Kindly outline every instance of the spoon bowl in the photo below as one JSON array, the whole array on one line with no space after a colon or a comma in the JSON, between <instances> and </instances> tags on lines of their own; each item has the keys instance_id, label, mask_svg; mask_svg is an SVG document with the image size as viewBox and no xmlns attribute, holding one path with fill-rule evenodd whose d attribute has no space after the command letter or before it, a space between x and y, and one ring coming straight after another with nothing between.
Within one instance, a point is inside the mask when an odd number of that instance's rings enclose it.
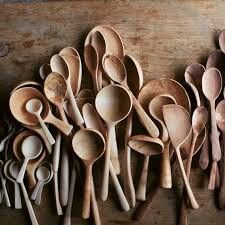
<instances>
[{"instance_id":1,"label":"spoon bowl","mask_svg":"<svg viewBox=\"0 0 225 225\"><path fill-rule=\"evenodd\" d=\"M40 68L39 69L39 74L42 80L46 80L45 79L51 72L51 68L49 64L42 64Z\"/></svg>"}]
</instances>

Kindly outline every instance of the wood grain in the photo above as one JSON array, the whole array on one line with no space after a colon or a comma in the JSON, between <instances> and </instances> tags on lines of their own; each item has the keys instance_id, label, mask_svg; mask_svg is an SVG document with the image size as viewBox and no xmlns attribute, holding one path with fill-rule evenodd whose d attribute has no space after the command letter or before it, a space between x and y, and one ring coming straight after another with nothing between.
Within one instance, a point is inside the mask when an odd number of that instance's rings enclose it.
<instances>
[{"instance_id":1,"label":"wood grain","mask_svg":"<svg viewBox=\"0 0 225 225\"><path fill-rule=\"evenodd\" d=\"M225 28L225 4L222 0L208 1L197 1L193 0L175 1L162 0L158 1L139 0L133 1L112 0L80 1L29 3L17 3L13 4L5 3L0 3L0 43L8 45L9 53L4 57L0 57L0 104L7 104L9 91L20 81L27 79L39 79L38 70L41 64L48 62L52 54L56 53L62 48L69 45L77 47L82 56L85 37L90 29L99 24L107 24L114 27L119 33L124 41L126 53L134 56L143 68L145 83L153 78L170 77L183 81L184 71L187 65L193 62L197 62L205 64L206 58L210 51L216 48L215 39L221 29ZM111 188L108 202L98 202L103 225L127 225L132 224L147 225L175 225L177 215L175 198L178 193L171 190L161 190L153 201L147 217L141 222L131 221L133 210L127 213L120 211L115 191ZM194 167L191 178L191 184L196 197L200 205L200 210L190 212L189 219L192 225L224 225L224 212L217 209L214 200L214 193L207 190L207 175L199 169ZM40 207L34 206L35 213L40 224L46 224L46 219L53 224L60 224L61 219L56 214L52 185L48 185L43 194L43 199ZM29 221L25 210L18 210L9 209L2 204L0 210L1 225L28 225ZM72 210L72 224L82 225L89 223L80 218L82 205L79 194L75 194L75 205ZM135 184L140 171L141 157L132 151L133 172L135 176L134 180ZM99 197L101 168L100 162L94 168L98 179L95 179L97 197ZM83 87L87 87L92 84L90 76L84 76L82 80ZM152 171L160 168L156 165L151 169L152 179L154 175ZM119 148L120 158L124 151ZM6 107L1 107L2 112Z\"/></svg>"}]
</instances>

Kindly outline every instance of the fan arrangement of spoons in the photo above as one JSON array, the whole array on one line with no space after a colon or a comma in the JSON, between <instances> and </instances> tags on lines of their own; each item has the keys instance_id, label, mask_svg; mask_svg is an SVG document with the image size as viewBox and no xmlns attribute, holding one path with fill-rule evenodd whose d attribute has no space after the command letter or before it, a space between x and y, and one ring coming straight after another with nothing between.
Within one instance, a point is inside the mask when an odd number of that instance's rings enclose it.
<instances>
[{"instance_id":1,"label":"fan arrangement of spoons","mask_svg":"<svg viewBox=\"0 0 225 225\"><path fill-rule=\"evenodd\" d=\"M143 86L143 72L140 65L133 56L125 55L122 39L114 29L105 25L99 25L92 29L87 36L84 45L84 62L93 82L92 89L81 89L81 84L83 73L81 57L74 47L66 47L51 57L50 62L42 65L39 70L40 76L43 82L25 81L17 85L10 93L9 106L11 113L20 126L16 134L10 131L0 144L1 151L5 150L4 160L0 160L0 177L1 183L0 200L5 199L7 206L11 206L7 185L8 180L14 184L14 204L16 209L22 209L20 190L22 191L32 225L38 224L31 201L40 206L43 187L53 179L56 211L58 215L63 215L63 225L70 225L74 191L77 182L81 182L83 186L83 196L82 217L87 220L91 215L95 225L100 225L101 221L96 198L95 187L96 182L93 175L94 164L101 157L103 162L100 179L102 183L99 195L103 201L107 201L111 180L122 210L126 211L136 206L136 200L141 201L134 214L134 219L141 220L147 212L156 193L162 188L173 188L173 179L171 167L176 164L179 168L184 185L180 213L180 225L187 224L187 208L198 209L200 205L193 192L190 182L192 159L195 155L199 155L199 164L202 169L210 168L210 174L208 186L210 190L219 188L219 208L225 208L225 156L224 152L225 130L225 101L221 95L223 68L222 64L225 57L225 31L221 32L219 39L220 49L213 51L209 56L206 67L200 64L190 64L185 71L184 78L195 99L190 99L184 87L175 80L166 78L151 81ZM136 187L134 186L131 161L132 150L137 152L143 159L142 169ZM149 164L155 158L160 158L157 174L158 180L155 188L148 188L148 178ZM123 164L119 158L119 148L117 140L117 125L125 119L124 145ZM4 142L12 136L12 152L7 151ZM136 122L143 128L142 132L134 135L133 128ZM85 178L83 183L79 178ZM222 166L217 165L222 161ZM124 181L122 186L120 180Z\"/></svg>"}]
</instances>

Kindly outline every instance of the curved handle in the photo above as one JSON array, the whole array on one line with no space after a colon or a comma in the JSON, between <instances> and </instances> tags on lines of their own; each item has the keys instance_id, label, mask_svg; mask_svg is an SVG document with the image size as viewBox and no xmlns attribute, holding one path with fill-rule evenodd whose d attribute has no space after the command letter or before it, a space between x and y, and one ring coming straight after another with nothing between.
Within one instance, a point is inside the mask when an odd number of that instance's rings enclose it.
<instances>
[{"instance_id":1,"label":"curved handle","mask_svg":"<svg viewBox=\"0 0 225 225\"><path fill-rule=\"evenodd\" d=\"M19 183L22 183L23 181L26 169L29 159L27 158L25 158L25 159L20 170L16 181Z\"/></svg>"},{"instance_id":2,"label":"curved handle","mask_svg":"<svg viewBox=\"0 0 225 225\"><path fill-rule=\"evenodd\" d=\"M136 194L136 198L141 201L145 201L146 199L146 190L147 182L148 172L149 160L149 156L143 156L145 157L144 160L142 169L140 178L139 180L137 189Z\"/></svg>"},{"instance_id":3,"label":"curved handle","mask_svg":"<svg viewBox=\"0 0 225 225\"><path fill-rule=\"evenodd\" d=\"M162 188L172 188L172 179L171 170L170 159L169 150L170 142L166 142L164 146L164 151L162 152L161 161L161 169L160 184Z\"/></svg>"},{"instance_id":4,"label":"curved handle","mask_svg":"<svg viewBox=\"0 0 225 225\"><path fill-rule=\"evenodd\" d=\"M35 200L37 196L40 186L42 182L40 181L38 181L32 193L31 198L33 200Z\"/></svg>"},{"instance_id":5,"label":"curved handle","mask_svg":"<svg viewBox=\"0 0 225 225\"><path fill-rule=\"evenodd\" d=\"M122 188L116 175L113 167L111 161L109 163L110 174L112 178L113 183L117 193L121 206L122 210L127 211L129 211L130 208L127 200L122 189Z\"/></svg>"},{"instance_id":6,"label":"curved handle","mask_svg":"<svg viewBox=\"0 0 225 225\"><path fill-rule=\"evenodd\" d=\"M56 142L55 141L53 137L48 128L42 119L40 115L41 114L36 114L38 120L40 125L42 128L45 134L46 138L47 138L49 143L52 145Z\"/></svg>"},{"instance_id":7,"label":"curved handle","mask_svg":"<svg viewBox=\"0 0 225 225\"><path fill-rule=\"evenodd\" d=\"M54 179L54 186L55 196L55 200L57 212L58 215L63 215L62 209L59 198L59 194L58 181L58 173L56 172L54 172L53 179L54 177L53 181Z\"/></svg>"},{"instance_id":8,"label":"curved handle","mask_svg":"<svg viewBox=\"0 0 225 225\"><path fill-rule=\"evenodd\" d=\"M21 196L19 187L18 183L14 182L14 197L15 205L15 209L22 209L22 207Z\"/></svg>"}]
</instances>

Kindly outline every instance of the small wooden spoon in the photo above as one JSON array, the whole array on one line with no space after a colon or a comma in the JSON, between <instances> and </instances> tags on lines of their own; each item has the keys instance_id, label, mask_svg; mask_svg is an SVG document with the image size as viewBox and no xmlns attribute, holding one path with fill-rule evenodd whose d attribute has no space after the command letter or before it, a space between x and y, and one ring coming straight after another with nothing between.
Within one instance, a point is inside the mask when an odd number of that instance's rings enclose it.
<instances>
[{"instance_id":1,"label":"small wooden spoon","mask_svg":"<svg viewBox=\"0 0 225 225\"><path fill-rule=\"evenodd\" d=\"M149 111L153 118L159 122L162 128L161 137L162 140L164 144L164 150L162 154L161 165L161 172L160 181L161 187L166 188L170 188L172 187L172 183L171 168L170 163L169 148L170 144L168 132L164 121L163 116L162 109L163 105L173 104L177 104L175 100L172 96L160 95L152 99L152 100L149 105Z\"/></svg>"},{"instance_id":2,"label":"small wooden spoon","mask_svg":"<svg viewBox=\"0 0 225 225\"><path fill-rule=\"evenodd\" d=\"M161 154L163 151L164 145L162 141L158 138L152 138L148 136L142 135L137 135L129 138L128 144L130 147L131 148L140 153L144 155L147 163L144 163L140 179L138 185L136 193L136 196L138 200L145 201L146 197L146 187L148 174L149 158L154 155Z\"/></svg>"},{"instance_id":3,"label":"small wooden spoon","mask_svg":"<svg viewBox=\"0 0 225 225\"><path fill-rule=\"evenodd\" d=\"M39 69L39 74L42 80L46 80L45 79L51 72L51 68L49 64L42 64L40 68Z\"/></svg>"},{"instance_id":4,"label":"small wooden spoon","mask_svg":"<svg viewBox=\"0 0 225 225\"><path fill-rule=\"evenodd\" d=\"M170 138L171 141L175 149L178 161L181 171L185 186L193 209L195 209L199 208L197 201L196 201L187 178L182 160L180 152L180 148L181 146L185 141L188 136L189 132L190 134L191 126L190 117L188 113L182 106L176 105L164 105L162 111L163 109L163 115L164 119Z\"/></svg>"},{"instance_id":5,"label":"small wooden spoon","mask_svg":"<svg viewBox=\"0 0 225 225\"><path fill-rule=\"evenodd\" d=\"M78 125L82 125L84 122L82 117L75 100L74 98L73 91L71 86L71 82L70 77L71 73L69 70L68 65L65 60L61 56L56 54L52 56L50 62L51 68L53 72L56 72L64 76L66 80L67 86L67 92L69 100L71 104L73 110L74 116L76 119L76 124Z\"/></svg>"},{"instance_id":6,"label":"small wooden spoon","mask_svg":"<svg viewBox=\"0 0 225 225\"><path fill-rule=\"evenodd\" d=\"M219 102L216 108L216 117L217 125L219 128L222 134L223 157L222 158L221 174L223 174L221 181L220 191L219 196L219 206L221 209L225 208L225 100L223 100Z\"/></svg>"},{"instance_id":7,"label":"small wooden spoon","mask_svg":"<svg viewBox=\"0 0 225 225\"><path fill-rule=\"evenodd\" d=\"M209 101L210 102L211 118L211 135L210 135L212 147L212 157L213 161L210 175L210 179L208 188L210 189L214 189L215 179L216 175L215 170L216 172L217 162L220 160L221 156L221 152L219 140L219 134L216 123L215 112L215 101L218 97L221 91L222 87L222 78L219 70L215 68L208 68L203 75L202 80L202 86L203 92L205 96Z\"/></svg>"},{"instance_id":8,"label":"small wooden spoon","mask_svg":"<svg viewBox=\"0 0 225 225\"><path fill-rule=\"evenodd\" d=\"M56 142L55 141L47 126L45 124L41 117L42 109L43 111L43 106L42 102L38 99L33 98L35 99L30 99L26 104L26 108L27 112L28 112L36 116L39 122L39 123L43 130L50 144L52 145Z\"/></svg>"},{"instance_id":9,"label":"small wooden spoon","mask_svg":"<svg viewBox=\"0 0 225 225\"><path fill-rule=\"evenodd\" d=\"M96 97L95 102L96 109L99 114L106 123L108 131L107 134L107 142L106 140L107 145L105 155L105 163L103 179L102 191L101 196L103 201L107 200L108 193L109 171L110 156L110 152L111 142L117 140L111 140L111 132L113 128L114 130L115 125L127 117L131 110L132 106L132 100L128 92L122 87L118 85L109 85L100 90Z\"/></svg>"},{"instance_id":10,"label":"small wooden spoon","mask_svg":"<svg viewBox=\"0 0 225 225\"><path fill-rule=\"evenodd\" d=\"M105 150L105 141L102 135L97 131L89 129L82 129L75 133L75 134L72 141L72 145L75 152L78 156L83 162L86 168L86 175L84 189L83 210L82 216L85 219L89 218L90 212L91 191L91 187L92 169L94 162L100 158L103 154Z\"/></svg>"},{"instance_id":11,"label":"small wooden spoon","mask_svg":"<svg viewBox=\"0 0 225 225\"><path fill-rule=\"evenodd\" d=\"M43 106L43 110L41 116L44 121L44 122L53 124L55 126L60 130L66 135L68 135L71 131L73 127L70 125L60 120L53 116L51 112L49 104L47 100L43 94L38 90L34 88L28 87L24 87L15 91L11 96L9 102L10 109L13 115L17 120L23 124L27 125L31 125L33 126L38 124L38 120L37 120L36 116L32 115L26 111L25 106L26 102L31 99L36 98L40 100L42 102Z\"/></svg>"},{"instance_id":12,"label":"small wooden spoon","mask_svg":"<svg viewBox=\"0 0 225 225\"><path fill-rule=\"evenodd\" d=\"M36 158L41 154L43 147L43 145L40 139L36 136L30 136L25 139L24 140L21 147L23 155L25 159L22 166L18 176L17 178L17 182L22 184L23 180L27 165L30 159L31 160Z\"/></svg>"},{"instance_id":13,"label":"small wooden spoon","mask_svg":"<svg viewBox=\"0 0 225 225\"><path fill-rule=\"evenodd\" d=\"M107 75L114 81L120 84L126 88L128 90L130 90L128 86L127 81L127 75L125 67L121 60L117 57L112 55L105 55L104 59L103 60L103 67ZM132 93L131 90L130 93L132 97L133 102L133 106L137 113L138 114L143 126L145 127L149 134L153 137L158 137L159 135L159 131L155 124L151 119L146 113L139 103L136 98Z\"/></svg>"},{"instance_id":14,"label":"small wooden spoon","mask_svg":"<svg viewBox=\"0 0 225 225\"><path fill-rule=\"evenodd\" d=\"M38 222L35 215L31 202L30 202L28 194L25 186L23 182L21 183L20 183L24 197L24 198L28 211L31 221L32 225L38 225ZM19 173L21 168L20 163L16 161L12 161L10 165L9 166L9 171L11 175L14 179L17 179Z\"/></svg>"}]
</instances>

